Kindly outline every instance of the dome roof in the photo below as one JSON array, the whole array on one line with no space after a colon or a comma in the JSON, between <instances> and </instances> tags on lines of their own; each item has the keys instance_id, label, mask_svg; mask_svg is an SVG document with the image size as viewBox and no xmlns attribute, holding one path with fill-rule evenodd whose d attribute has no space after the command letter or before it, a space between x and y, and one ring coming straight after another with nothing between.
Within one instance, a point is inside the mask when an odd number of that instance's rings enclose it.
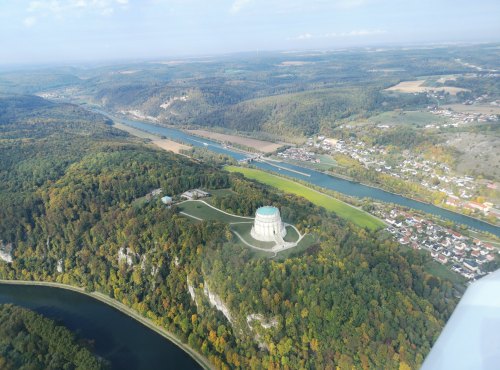
<instances>
[{"instance_id":1,"label":"dome roof","mask_svg":"<svg viewBox=\"0 0 500 370\"><path fill-rule=\"evenodd\" d=\"M268 216L277 214L279 212L278 208L271 206L266 206L258 208L256 213L259 215Z\"/></svg>"}]
</instances>

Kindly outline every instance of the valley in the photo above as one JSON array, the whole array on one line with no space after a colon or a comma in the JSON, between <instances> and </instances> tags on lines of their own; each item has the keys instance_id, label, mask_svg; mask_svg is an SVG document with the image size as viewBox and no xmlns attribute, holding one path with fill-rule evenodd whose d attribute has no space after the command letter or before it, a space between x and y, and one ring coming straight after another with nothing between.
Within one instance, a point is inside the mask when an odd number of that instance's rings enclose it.
<instances>
[{"instance_id":1,"label":"valley","mask_svg":"<svg viewBox=\"0 0 500 370\"><path fill-rule=\"evenodd\" d=\"M498 143L500 88L496 65L500 50L487 44L419 48L351 49L314 52L266 52L116 64L104 63L73 67L0 71L0 279L61 285L102 298L171 339L207 368L419 368L469 283L483 278L499 267L499 210ZM12 297L8 287L1 286L0 297ZM137 364L148 360L135 353ZM151 339L159 349L164 344Z\"/></svg>"}]
</instances>

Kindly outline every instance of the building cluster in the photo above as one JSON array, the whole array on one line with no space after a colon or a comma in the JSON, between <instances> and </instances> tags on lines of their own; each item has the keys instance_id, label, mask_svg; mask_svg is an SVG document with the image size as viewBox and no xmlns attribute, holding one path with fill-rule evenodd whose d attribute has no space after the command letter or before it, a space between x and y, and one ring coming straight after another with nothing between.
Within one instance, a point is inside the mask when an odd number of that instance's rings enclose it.
<instances>
[{"instance_id":1,"label":"building cluster","mask_svg":"<svg viewBox=\"0 0 500 370\"><path fill-rule=\"evenodd\" d=\"M181 194L181 198L183 199L190 200L194 200L202 198L205 198L210 196L210 193L207 192L199 189L191 189L193 190L189 190Z\"/></svg>"},{"instance_id":2,"label":"building cluster","mask_svg":"<svg viewBox=\"0 0 500 370\"><path fill-rule=\"evenodd\" d=\"M458 127L475 123L495 122L499 120L499 116L496 114L490 114L475 112L459 112L448 109L437 107L429 107L429 112L437 116L447 118L447 121L443 123L435 123L429 124L424 127L429 128L437 128Z\"/></svg>"},{"instance_id":3,"label":"building cluster","mask_svg":"<svg viewBox=\"0 0 500 370\"><path fill-rule=\"evenodd\" d=\"M319 163L320 161L316 156L314 152L308 151L308 149L304 147L292 147L294 148L289 148L284 151L277 154L279 158L288 159L299 161L315 163Z\"/></svg>"},{"instance_id":4,"label":"building cluster","mask_svg":"<svg viewBox=\"0 0 500 370\"><path fill-rule=\"evenodd\" d=\"M446 205L453 207L466 209L472 212L477 212L485 216L493 216L500 220L500 209L494 207L494 204L490 202L484 202L484 203L472 201L465 201L458 197L450 194L446 200Z\"/></svg>"},{"instance_id":5,"label":"building cluster","mask_svg":"<svg viewBox=\"0 0 500 370\"><path fill-rule=\"evenodd\" d=\"M484 271L480 268L486 263L495 260L496 256L500 251L491 244L484 243L477 239L470 238L462 234L433 222L396 209L389 210L391 211L378 210L378 215L384 218L386 223L390 225L387 229L401 245L406 245L415 249L420 249L428 251L434 260L446 266L451 270L463 276L468 279L475 279L485 274L488 271Z\"/></svg>"},{"instance_id":6,"label":"building cluster","mask_svg":"<svg viewBox=\"0 0 500 370\"><path fill-rule=\"evenodd\" d=\"M162 188L158 188L151 191L151 192L146 195L146 200L149 201L155 197L160 196L162 192Z\"/></svg>"},{"instance_id":7,"label":"building cluster","mask_svg":"<svg viewBox=\"0 0 500 370\"><path fill-rule=\"evenodd\" d=\"M314 163L320 163L320 159L308 148L313 147L329 154L343 154L361 163L367 168L407 181L416 182L430 191L445 193L448 197L444 204L449 206L463 208L487 216L493 216L500 219L500 210L494 204L486 202L482 203L473 201L474 197L478 195L481 187L496 188L496 183L482 184L473 177L454 174L446 164L426 159L421 154L414 154L409 151L402 153L405 159L396 163L388 163L385 158L388 153L384 146L374 146L370 147L362 141L357 139L347 140L330 139L323 136L319 136L315 138L309 138L303 147L290 148L277 155L282 158Z\"/></svg>"}]
</instances>

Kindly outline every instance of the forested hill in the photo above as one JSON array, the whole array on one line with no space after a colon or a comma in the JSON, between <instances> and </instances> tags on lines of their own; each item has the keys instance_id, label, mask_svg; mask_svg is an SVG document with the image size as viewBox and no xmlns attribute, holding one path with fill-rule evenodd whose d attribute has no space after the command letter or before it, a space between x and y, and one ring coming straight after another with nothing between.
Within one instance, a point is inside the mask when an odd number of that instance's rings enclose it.
<instances>
[{"instance_id":1,"label":"forested hill","mask_svg":"<svg viewBox=\"0 0 500 370\"><path fill-rule=\"evenodd\" d=\"M430 76L451 76L447 84L468 89L472 92L459 98L448 94L439 104L460 101L488 93L493 100L499 94L498 79L489 79L487 69L479 73L472 64L493 68L498 59L498 47L490 45L472 45L428 48L402 49L341 50L317 52L271 53L239 55L167 61L155 61L83 68L58 68L35 71L0 72L0 92L12 92L37 93L51 98L96 104L111 112L121 113L140 119L151 119L160 124L208 126L245 132L265 132L275 138L294 138L320 132L327 134L334 128L342 124L396 109L418 110L437 103L423 91L410 94L391 93L384 90L402 81L418 80ZM472 65L463 65L459 60L468 60ZM452 75L462 76L452 80Z\"/></svg>"},{"instance_id":2,"label":"forested hill","mask_svg":"<svg viewBox=\"0 0 500 370\"><path fill-rule=\"evenodd\" d=\"M174 333L208 358L218 368L283 368L418 368L456 303L451 285L423 272L424 257L411 251L403 251L383 235L359 228L298 197L282 194L233 174L143 145L116 131L103 119L68 105L49 104L35 99L40 115L36 117L21 110L0 125L1 188L0 239L13 245L13 263L0 262L0 278L56 281L100 291L120 301ZM260 205L271 204L279 207L285 220L296 225L303 232L313 233L319 241L307 250L277 260L260 257L234 241L228 225L215 222L195 222L181 215L175 206L167 210L158 198L145 202L143 196L161 186L166 194L177 194L194 187L210 189L231 188L212 198L215 205L229 212L251 216ZM206 294L207 289L219 296L231 315L231 322L210 304ZM6 104L9 112L24 101Z\"/></svg>"},{"instance_id":3,"label":"forested hill","mask_svg":"<svg viewBox=\"0 0 500 370\"><path fill-rule=\"evenodd\" d=\"M107 364L102 360L95 357L91 351L78 342L76 337L67 328L58 325L53 321L42 316L30 310L8 304L0 305L0 369L4 370L27 369L44 369L48 370L71 369L99 370L108 368Z\"/></svg>"}]
</instances>

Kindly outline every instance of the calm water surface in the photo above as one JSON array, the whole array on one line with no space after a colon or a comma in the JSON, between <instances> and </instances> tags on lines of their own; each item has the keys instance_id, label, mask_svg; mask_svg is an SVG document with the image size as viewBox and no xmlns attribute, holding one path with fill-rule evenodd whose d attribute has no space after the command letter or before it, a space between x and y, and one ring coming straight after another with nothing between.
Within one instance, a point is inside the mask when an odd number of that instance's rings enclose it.
<instances>
[{"instance_id":1,"label":"calm water surface","mask_svg":"<svg viewBox=\"0 0 500 370\"><path fill-rule=\"evenodd\" d=\"M348 195L362 198L366 197L385 202L392 203L429 213L454 222L458 224L463 224L477 230L489 232L500 237L500 227L495 226L482 221L425 203L410 199L403 196L390 193L373 187L331 176L318 171L286 163L279 163L280 169L267 163L257 162L253 162L252 165L265 170L283 174L287 176L302 180L321 187L329 189ZM121 118L110 117L105 111L98 111L109 117L141 130L160 135L198 147L204 147L214 152L224 154L238 160L248 157L244 154L230 149L223 146L217 142L187 134L183 131L171 128L162 127L145 122ZM287 172L286 168L297 171L308 175L303 175L296 172L288 171Z\"/></svg>"},{"instance_id":2,"label":"calm water surface","mask_svg":"<svg viewBox=\"0 0 500 370\"><path fill-rule=\"evenodd\" d=\"M43 315L59 322L82 337L93 341L95 353L109 361L113 369L122 370L154 370L158 369L187 370L201 368L188 354L165 338L117 310L97 300L82 294L64 289L40 286L28 286L0 284L0 303L10 303L31 309Z\"/></svg>"}]
</instances>

